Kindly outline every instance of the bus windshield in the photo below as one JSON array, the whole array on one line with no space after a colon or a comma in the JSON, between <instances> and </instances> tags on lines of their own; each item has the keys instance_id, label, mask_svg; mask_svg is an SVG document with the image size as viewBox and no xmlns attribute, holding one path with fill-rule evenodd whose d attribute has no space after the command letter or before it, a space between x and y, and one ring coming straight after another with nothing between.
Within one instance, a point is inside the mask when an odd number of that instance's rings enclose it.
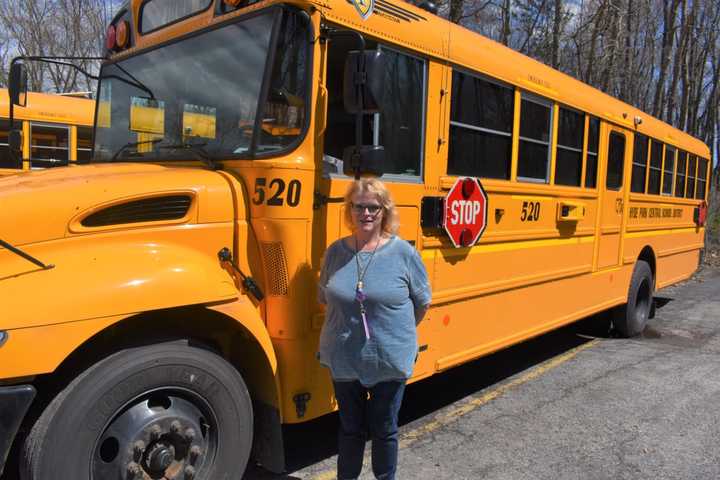
<instances>
[{"instance_id":1,"label":"bus windshield","mask_svg":"<svg viewBox=\"0 0 720 480\"><path fill-rule=\"evenodd\" d=\"M309 25L305 17L289 9L274 9L261 14L106 65L102 70L98 93L94 162L106 162L118 160L153 161L196 159L198 150L211 158L247 158L283 150L296 143L305 127L308 91ZM276 44L271 46L273 29L278 29ZM273 61L268 78L264 80L269 60Z\"/></svg>"}]
</instances>

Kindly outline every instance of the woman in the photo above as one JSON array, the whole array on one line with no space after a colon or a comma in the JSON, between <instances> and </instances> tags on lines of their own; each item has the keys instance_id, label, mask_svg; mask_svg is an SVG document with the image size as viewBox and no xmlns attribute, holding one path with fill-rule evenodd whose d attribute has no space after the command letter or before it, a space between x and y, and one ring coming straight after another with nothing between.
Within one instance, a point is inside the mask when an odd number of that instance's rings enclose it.
<instances>
[{"instance_id":1,"label":"woman","mask_svg":"<svg viewBox=\"0 0 720 480\"><path fill-rule=\"evenodd\" d=\"M377 479L394 479L397 465L398 445L398 414L406 382L412 372L417 352L416 326L423 318L431 299L426 270L418 253L410 244L396 236L397 214L389 192L378 179L363 178L352 182L345 196L345 221L354 233L335 242L326 251L319 286L319 301L327 305L325 322L321 333L319 354L320 362L330 369L340 416L338 464L338 480L358 478L362 468L366 431L370 434L372 442L372 470Z\"/></svg>"}]
</instances>

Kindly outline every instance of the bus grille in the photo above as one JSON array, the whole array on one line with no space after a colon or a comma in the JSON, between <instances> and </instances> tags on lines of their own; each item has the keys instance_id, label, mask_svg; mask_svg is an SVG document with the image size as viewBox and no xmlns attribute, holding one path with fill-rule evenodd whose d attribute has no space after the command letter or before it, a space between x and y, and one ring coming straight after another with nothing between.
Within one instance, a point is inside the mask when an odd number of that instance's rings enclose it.
<instances>
[{"instance_id":1,"label":"bus grille","mask_svg":"<svg viewBox=\"0 0 720 480\"><path fill-rule=\"evenodd\" d=\"M121 224L172 220L183 218L188 212L192 199L190 195L173 195L167 196L150 198L132 201L108 207L92 214L82 220L82 225L86 227L97 227Z\"/></svg>"},{"instance_id":2,"label":"bus grille","mask_svg":"<svg viewBox=\"0 0 720 480\"><path fill-rule=\"evenodd\" d=\"M281 243L277 242L271 243L262 243L262 255L268 277L268 282L269 294L273 296L283 296L288 294L288 275L286 262L283 248Z\"/></svg>"}]
</instances>

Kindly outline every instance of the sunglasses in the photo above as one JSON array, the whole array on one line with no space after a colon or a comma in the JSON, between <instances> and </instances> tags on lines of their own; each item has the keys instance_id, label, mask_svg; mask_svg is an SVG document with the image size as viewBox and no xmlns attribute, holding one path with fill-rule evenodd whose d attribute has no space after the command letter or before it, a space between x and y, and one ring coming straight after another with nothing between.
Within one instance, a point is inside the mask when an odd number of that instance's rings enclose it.
<instances>
[{"instance_id":1,"label":"sunglasses","mask_svg":"<svg viewBox=\"0 0 720 480\"><path fill-rule=\"evenodd\" d=\"M359 204L351 203L351 207L354 212L360 214L364 213L366 210L373 215L378 213L382 207L381 205L373 204Z\"/></svg>"}]
</instances>

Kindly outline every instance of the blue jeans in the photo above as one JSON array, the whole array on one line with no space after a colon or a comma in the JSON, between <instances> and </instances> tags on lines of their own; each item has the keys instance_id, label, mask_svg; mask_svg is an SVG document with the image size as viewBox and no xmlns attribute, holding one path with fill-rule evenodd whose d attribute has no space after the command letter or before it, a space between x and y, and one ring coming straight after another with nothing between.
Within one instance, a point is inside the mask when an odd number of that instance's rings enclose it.
<instances>
[{"instance_id":1,"label":"blue jeans","mask_svg":"<svg viewBox=\"0 0 720 480\"><path fill-rule=\"evenodd\" d=\"M334 381L335 395L338 403L340 420L338 440L338 480L356 479L362 471L365 443L368 433L371 439L372 469L376 478L382 480L394 480L397 468L398 448L398 415L406 383L402 381L381 382L371 387L366 387L357 381Z\"/></svg>"}]
</instances>

